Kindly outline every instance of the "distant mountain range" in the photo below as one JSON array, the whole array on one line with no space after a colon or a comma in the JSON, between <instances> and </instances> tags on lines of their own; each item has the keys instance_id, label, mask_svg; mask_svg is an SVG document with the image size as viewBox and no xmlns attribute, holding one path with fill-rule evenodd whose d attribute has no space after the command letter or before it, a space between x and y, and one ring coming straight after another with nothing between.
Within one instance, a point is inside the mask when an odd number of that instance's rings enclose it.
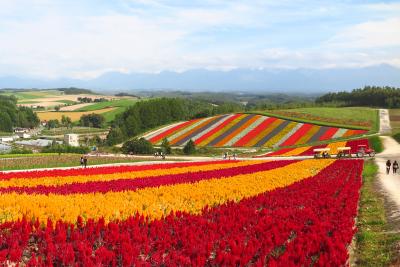
<instances>
[{"instance_id":1,"label":"distant mountain range","mask_svg":"<svg viewBox=\"0 0 400 267\"><path fill-rule=\"evenodd\" d=\"M132 73L128 74L116 72L108 72L94 79L88 80L68 79L44 80L10 76L0 77L0 88L42 88L75 87L94 89L98 91L111 92L156 89L162 89L196 91L238 91L261 92L299 92L310 93L331 91L348 90L361 87L365 85L388 86L400 87L400 69L389 65L377 65L372 67L356 68L305 69L264 69L260 70L248 69L237 69L229 71L220 71L200 69L191 70L179 73L168 71L157 73Z\"/></svg>"}]
</instances>

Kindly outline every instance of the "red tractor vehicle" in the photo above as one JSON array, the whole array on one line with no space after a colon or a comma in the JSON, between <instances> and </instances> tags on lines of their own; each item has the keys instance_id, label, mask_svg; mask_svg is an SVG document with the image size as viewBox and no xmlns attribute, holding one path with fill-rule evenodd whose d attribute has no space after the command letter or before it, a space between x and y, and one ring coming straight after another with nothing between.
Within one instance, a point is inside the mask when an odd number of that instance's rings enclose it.
<instances>
[{"instance_id":1,"label":"red tractor vehicle","mask_svg":"<svg viewBox=\"0 0 400 267\"><path fill-rule=\"evenodd\" d=\"M357 154L356 152L357 157L361 158L366 156L373 157L375 156L375 151L366 145L358 145Z\"/></svg>"}]
</instances>

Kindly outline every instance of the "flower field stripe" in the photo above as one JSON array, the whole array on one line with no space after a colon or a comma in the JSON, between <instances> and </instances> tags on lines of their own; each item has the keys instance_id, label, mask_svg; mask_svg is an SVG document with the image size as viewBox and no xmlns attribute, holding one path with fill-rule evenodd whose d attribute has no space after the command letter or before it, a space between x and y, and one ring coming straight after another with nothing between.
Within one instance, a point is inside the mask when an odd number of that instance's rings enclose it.
<instances>
[{"instance_id":1,"label":"flower field stripe","mask_svg":"<svg viewBox=\"0 0 400 267\"><path fill-rule=\"evenodd\" d=\"M226 164L215 164L203 165L181 168L157 169L152 170L116 173L93 175L85 175L83 172L79 175L64 177L54 177L50 176L31 179L21 178L5 180L0 181L0 188L15 187L26 187L49 186L59 186L69 184L81 184L89 182L105 182L123 179L136 179L148 177L156 177L160 176L187 173L216 170L225 169L229 169L229 168L256 164L259 162L251 161L246 161L236 162L226 161Z\"/></svg>"},{"instance_id":2,"label":"flower field stripe","mask_svg":"<svg viewBox=\"0 0 400 267\"><path fill-rule=\"evenodd\" d=\"M222 140L217 143L216 146L230 146L239 139L243 136L244 132L245 131L251 127L261 116L259 115L252 115L247 121L245 120L241 120L245 122L241 125L237 124L240 125L232 132L228 135Z\"/></svg>"},{"instance_id":3,"label":"flower field stripe","mask_svg":"<svg viewBox=\"0 0 400 267\"><path fill-rule=\"evenodd\" d=\"M313 126L299 139L295 142L295 145L299 145L308 143L311 138L320 130L320 126L315 125L311 125Z\"/></svg>"},{"instance_id":4,"label":"flower field stripe","mask_svg":"<svg viewBox=\"0 0 400 267\"><path fill-rule=\"evenodd\" d=\"M271 156L282 156L284 154L293 150L293 148L284 148L280 149L276 151L269 153L261 155L255 156L255 158Z\"/></svg>"},{"instance_id":5,"label":"flower field stripe","mask_svg":"<svg viewBox=\"0 0 400 267\"><path fill-rule=\"evenodd\" d=\"M327 145L325 144L322 145L312 146L308 148L309 149L303 152L304 153L298 154L301 156L307 156L314 155L314 149L325 148L326 148Z\"/></svg>"},{"instance_id":6,"label":"flower field stripe","mask_svg":"<svg viewBox=\"0 0 400 267\"><path fill-rule=\"evenodd\" d=\"M283 129L280 133L273 138L272 138L267 142L263 145L266 147L270 147L272 146L277 147L290 138L297 130L303 126L303 123L301 123L291 122L288 126Z\"/></svg>"},{"instance_id":7,"label":"flower field stripe","mask_svg":"<svg viewBox=\"0 0 400 267\"><path fill-rule=\"evenodd\" d=\"M352 140L347 142L346 145L347 146L351 147L351 153L357 153L359 144L360 145L364 145L368 147L370 147L370 145L368 139L359 139L355 140Z\"/></svg>"},{"instance_id":8,"label":"flower field stripe","mask_svg":"<svg viewBox=\"0 0 400 267\"><path fill-rule=\"evenodd\" d=\"M322 136L324 136L331 127L321 126L320 126L319 130L307 141L310 143L320 141Z\"/></svg>"},{"instance_id":9,"label":"flower field stripe","mask_svg":"<svg viewBox=\"0 0 400 267\"><path fill-rule=\"evenodd\" d=\"M278 119L278 120L275 121L270 125L260 134L259 134L257 138L255 138L248 143L249 146L259 146L259 144L261 144L265 142L265 140L270 140L271 138L272 137L277 135L283 129L289 124L288 121L286 121Z\"/></svg>"},{"instance_id":10,"label":"flower field stripe","mask_svg":"<svg viewBox=\"0 0 400 267\"><path fill-rule=\"evenodd\" d=\"M200 119L197 123L193 124L190 128L189 126L186 131L182 133L178 133L180 134L176 137L172 137L168 140L171 144L175 144L177 143L184 138L189 135L193 132L207 124L211 121L219 117L207 117L209 118L204 118Z\"/></svg>"},{"instance_id":11,"label":"flower field stripe","mask_svg":"<svg viewBox=\"0 0 400 267\"><path fill-rule=\"evenodd\" d=\"M177 123L176 123L169 125L165 127L163 127L153 132L150 132L142 136L145 138L149 140L150 140L154 137L166 131L183 123L185 122L179 122Z\"/></svg>"},{"instance_id":12,"label":"flower field stripe","mask_svg":"<svg viewBox=\"0 0 400 267\"><path fill-rule=\"evenodd\" d=\"M252 124L245 128L238 134L230 140L224 145L229 146L236 146L235 144L240 140L242 139L252 131L266 120L267 119L263 116L257 116L257 118Z\"/></svg>"},{"instance_id":13,"label":"flower field stripe","mask_svg":"<svg viewBox=\"0 0 400 267\"><path fill-rule=\"evenodd\" d=\"M26 219L17 222L0 225L0 241L3 245L0 249L0 262L22 262L22 257L34 252L47 267L57 261L60 265L107 266L115 264L115 259L119 259L122 266L141 266L145 265L168 266L346 266L348 262L348 247L356 230L354 226L361 183L362 161L343 161L337 161L314 176L283 188L279 188L238 202L229 202L220 206L205 209L198 215L178 212L148 223L142 216L137 215L122 221L107 223L103 220L96 221L90 220L84 225L80 218L76 225L65 222L57 222L49 220L45 226L39 228L37 223ZM34 256L27 266L38 265ZM35 240L35 246L29 246L30 240ZM276 249L281 247L281 252L277 254Z\"/></svg>"},{"instance_id":14,"label":"flower field stripe","mask_svg":"<svg viewBox=\"0 0 400 267\"><path fill-rule=\"evenodd\" d=\"M42 194L46 195L53 194L70 195L78 193L86 194L89 193L105 193L110 192L133 191L138 189L171 185L183 183L192 183L204 180L225 178L233 176L246 174L283 167L296 162L297 161L281 161L277 163L269 161L245 166L234 167L226 169L193 172L180 174L138 178L134 179L122 179L107 181L100 181L92 182L67 184L56 186L44 186L40 185L35 187L16 187L0 188L0 194L15 192L20 194L24 193L29 194Z\"/></svg>"},{"instance_id":15,"label":"flower field stripe","mask_svg":"<svg viewBox=\"0 0 400 267\"><path fill-rule=\"evenodd\" d=\"M199 139L200 141L204 140L208 133L219 127L220 125L225 123L225 121L230 120L234 115L230 114L232 115L229 115L223 116L223 118L214 124L209 127L208 127L202 131L199 132L195 135L192 138L196 145L199 143Z\"/></svg>"},{"instance_id":16,"label":"flower field stripe","mask_svg":"<svg viewBox=\"0 0 400 267\"><path fill-rule=\"evenodd\" d=\"M327 145L327 148L330 148L330 154L337 154L337 149L338 147L342 147L346 146L347 141L342 141L344 142L337 142L331 143Z\"/></svg>"},{"instance_id":17,"label":"flower field stripe","mask_svg":"<svg viewBox=\"0 0 400 267\"><path fill-rule=\"evenodd\" d=\"M306 147L300 147L293 149L292 150L287 152L281 155L284 156L297 156L301 154L309 149L309 146L304 146Z\"/></svg>"},{"instance_id":18,"label":"flower field stripe","mask_svg":"<svg viewBox=\"0 0 400 267\"><path fill-rule=\"evenodd\" d=\"M333 138L334 135L338 132L339 128L331 127L320 137L319 141L327 140Z\"/></svg>"},{"instance_id":19,"label":"flower field stripe","mask_svg":"<svg viewBox=\"0 0 400 267\"><path fill-rule=\"evenodd\" d=\"M225 120L221 123L219 124L215 127L210 130L209 130L195 140L195 144L201 146L205 143L208 143L211 138L222 129L227 125L240 116L240 114L235 114L231 116L230 116Z\"/></svg>"},{"instance_id":20,"label":"flower field stripe","mask_svg":"<svg viewBox=\"0 0 400 267\"><path fill-rule=\"evenodd\" d=\"M290 136L287 140L280 144L282 146L288 146L293 145L312 128L313 125L311 124L303 124L299 129Z\"/></svg>"},{"instance_id":21,"label":"flower field stripe","mask_svg":"<svg viewBox=\"0 0 400 267\"><path fill-rule=\"evenodd\" d=\"M179 141L175 142L173 142L177 145L183 145L188 141L209 128L213 125L217 124L219 122L228 116L229 115L226 115L222 116L210 117L212 118L201 125L190 131L190 133L188 133L181 137Z\"/></svg>"},{"instance_id":22,"label":"flower field stripe","mask_svg":"<svg viewBox=\"0 0 400 267\"><path fill-rule=\"evenodd\" d=\"M229 201L237 202L245 198L253 197L259 194L292 184L317 174L336 160L305 160L280 168L248 174L234 176L227 178L203 180L195 183L185 183L165 186L146 188L132 191L80 194L65 195L51 194L47 195L37 194L30 195L13 193L0 195L0 212L2 221L15 221L24 217L29 218L37 218L39 222L45 223L49 219L56 221L61 220L74 223L77 217L82 215L86 218L98 219L104 218L106 222L127 218L131 215L138 213L151 219L158 219L169 214L174 211L182 211L194 214L200 214L204 208L223 204Z\"/></svg>"},{"instance_id":23,"label":"flower field stripe","mask_svg":"<svg viewBox=\"0 0 400 267\"><path fill-rule=\"evenodd\" d=\"M257 142L254 145L254 146L259 147L261 146L270 140L275 136L279 135L280 132L284 129L290 125L290 121L284 121L280 120L281 123L275 127L270 129L270 131L266 132L266 135L260 137L262 138L258 140L256 139Z\"/></svg>"},{"instance_id":24,"label":"flower field stripe","mask_svg":"<svg viewBox=\"0 0 400 267\"><path fill-rule=\"evenodd\" d=\"M226 142L227 142L240 132L242 130L250 124L256 119L257 119L257 115L253 114L247 114L244 118L239 121L229 129L228 130L224 132L215 139L209 145L220 147L224 146Z\"/></svg>"},{"instance_id":25,"label":"flower field stripe","mask_svg":"<svg viewBox=\"0 0 400 267\"><path fill-rule=\"evenodd\" d=\"M215 131L208 137L199 144L201 146L211 146L213 142L214 142L216 141L214 140L227 131L232 127L235 125L245 117L247 115L241 114L237 114L238 116L233 119L233 120L226 124L222 127L217 127L219 128L218 131ZM215 130L218 128L214 129Z\"/></svg>"},{"instance_id":26,"label":"flower field stripe","mask_svg":"<svg viewBox=\"0 0 400 267\"><path fill-rule=\"evenodd\" d=\"M334 134L332 138L337 138L341 137L346 133L348 129L339 128L337 132Z\"/></svg>"},{"instance_id":27,"label":"flower field stripe","mask_svg":"<svg viewBox=\"0 0 400 267\"><path fill-rule=\"evenodd\" d=\"M86 176L102 174L111 174L127 172L136 172L161 169L162 170L176 168L182 168L209 165L231 164L238 161L215 160L213 161L185 162L163 163L156 164L134 165L128 165L97 167L89 168L85 169L79 168L63 169L41 170L24 171L10 172L0 172L0 181L15 178L21 178L25 179L30 178L55 177L65 177L69 176L82 175L82 174Z\"/></svg>"},{"instance_id":28,"label":"flower field stripe","mask_svg":"<svg viewBox=\"0 0 400 267\"><path fill-rule=\"evenodd\" d=\"M203 123L203 122L208 120L208 118L200 118L202 119L198 119L193 123L192 124L185 127L168 137L168 141L169 140L171 145L174 145L174 141L179 139L180 136L184 135L189 132L190 134L190 131ZM161 142L162 141L159 141L159 145Z\"/></svg>"},{"instance_id":29,"label":"flower field stripe","mask_svg":"<svg viewBox=\"0 0 400 267\"><path fill-rule=\"evenodd\" d=\"M177 131L195 122L192 120L190 120L177 125L176 126L169 129L149 139L150 142L154 144L155 143L156 143L164 138L165 138Z\"/></svg>"},{"instance_id":30,"label":"flower field stripe","mask_svg":"<svg viewBox=\"0 0 400 267\"><path fill-rule=\"evenodd\" d=\"M234 146L246 146L250 147L251 146L255 146L253 145L264 136L266 135L282 122L283 121L276 118L267 118L267 119L254 129L236 143Z\"/></svg>"}]
</instances>

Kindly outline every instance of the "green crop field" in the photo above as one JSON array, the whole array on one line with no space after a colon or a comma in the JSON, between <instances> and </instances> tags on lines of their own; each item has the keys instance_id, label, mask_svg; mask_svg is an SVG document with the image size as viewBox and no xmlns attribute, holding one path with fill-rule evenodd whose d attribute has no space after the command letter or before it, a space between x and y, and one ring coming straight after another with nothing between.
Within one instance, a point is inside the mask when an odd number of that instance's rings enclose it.
<instances>
[{"instance_id":1,"label":"green crop field","mask_svg":"<svg viewBox=\"0 0 400 267\"><path fill-rule=\"evenodd\" d=\"M97 103L78 109L77 111L93 111L110 107L116 108L112 110L102 114L105 118L106 122L110 122L114 120L115 116L125 111L127 107L134 105L137 101L141 101L140 100L134 99L119 99L121 100L116 100Z\"/></svg>"},{"instance_id":2,"label":"green crop field","mask_svg":"<svg viewBox=\"0 0 400 267\"><path fill-rule=\"evenodd\" d=\"M93 111L110 107L128 107L133 105L139 100L133 99L122 99L118 100L108 101L96 103L91 105L80 108L75 111Z\"/></svg>"},{"instance_id":3,"label":"green crop field","mask_svg":"<svg viewBox=\"0 0 400 267\"><path fill-rule=\"evenodd\" d=\"M391 125L392 129L393 134L400 133L400 109L391 109L389 112Z\"/></svg>"},{"instance_id":4,"label":"green crop field","mask_svg":"<svg viewBox=\"0 0 400 267\"><path fill-rule=\"evenodd\" d=\"M276 115L284 118L300 120L311 123L317 123L319 122L330 126L345 127L365 129L370 129L376 132L379 128L378 113L376 109L360 107L339 107L335 108L327 107L313 107L311 108L302 108L279 110L273 110L266 112L270 115Z\"/></svg>"}]
</instances>

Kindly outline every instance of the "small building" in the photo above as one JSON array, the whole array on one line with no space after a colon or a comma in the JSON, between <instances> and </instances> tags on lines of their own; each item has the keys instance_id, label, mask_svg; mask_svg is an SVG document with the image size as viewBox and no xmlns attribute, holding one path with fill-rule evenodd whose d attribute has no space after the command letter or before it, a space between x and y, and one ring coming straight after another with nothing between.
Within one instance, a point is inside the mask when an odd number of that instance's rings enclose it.
<instances>
[{"instance_id":1,"label":"small building","mask_svg":"<svg viewBox=\"0 0 400 267\"><path fill-rule=\"evenodd\" d=\"M37 139L35 140L30 140L16 141L15 144L24 146L35 147L44 147L49 146L53 144L53 140L45 139ZM60 141L56 141L57 144L62 144L62 142Z\"/></svg>"},{"instance_id":2,"label":"small building","mask_svg":"<svg viewBox=\"0 0 400 267\"><path fill-rule=\"evenodd\" d=\"M23 132L17 132L16 135L20 138L24 139L28 139L31 138L31 135L27 133Z\"/></svg>"},{"instance_id":3,"label":"small building","mask_svg":"<svg viewBox=\"0 0 400 267\"><path fill-rule=\"evenodd\" d=\"M6 143L7 142L12 142L14 141L14 137L9 136L5 137L7 136L2 136L4 137L0 137L0 142Z\"/></svg>"},{"instance_id":4,"label":"small building","mask_svg":"<svg viewBox=\"0 0 400 267\"><path fill-rule=\"evenodd\" d=\"M0 143L0 154L3 153L9 153L7 152L11 151L11 146L4 144Z\"/></svg>"},{"instance_id":5,"label":"small building","mask_svg":"<svg viewBox=\"0 0 400 267\"><path fill-rule=\"evenodd\" d=\"M65 134L64 137L64 144L71 146L75 146L75 147L79 146L79 136L76 134Z\"/></svg>"}]
</instances>

